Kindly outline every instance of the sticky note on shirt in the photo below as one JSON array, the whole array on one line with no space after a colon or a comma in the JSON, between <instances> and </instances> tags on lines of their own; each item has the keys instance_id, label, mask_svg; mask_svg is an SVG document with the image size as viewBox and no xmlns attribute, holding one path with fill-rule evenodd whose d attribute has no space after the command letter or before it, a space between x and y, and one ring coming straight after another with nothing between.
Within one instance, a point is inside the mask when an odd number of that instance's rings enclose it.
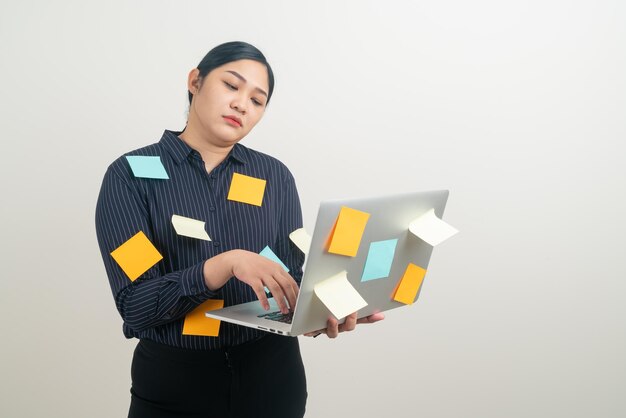
<instances>
[{"instance_id":1,"label":"sticky note on shirt","mask_svg":"<svg viewBox=\"0 0 626 418\"><path fill-rule=\"evenodd\" d=\"M314 291L316 295L338 320L366 306L366 302L348 280L346 271L343 271L319 283L314 286Z\"/></svg>"},{"instance_id":2,"label":"sticky note on shirt","mask_svg":"<svg viewBox=\"0 0 626 418\"><path fill-rule=\"evenodd\" d=\"M159 156L126 156L127 161L128 161L134 176L140 178L163 179L170 179L163 165Z\"/></svg>"},{"instance_id":3,"label":"sticky note on shirt","mask_svg":"<svg viewBox=\"0 0 626 418\"><path fill-rule=\"evenodd\" d=\"M212 241L205 230L205 222L182 216L174 214L171 220L174 227L178 235L185 236L202 240Z\"/></svg>"},{"instance_id":4,"label":"sticky note on shirt","mask_svg":"<svg viewBox=\"0 0 626 418\"><path fill-rule=\"evenodd\" d=\"M435 215L433 208L426 212L426 213L415 219L409 224L409 231L432 246L436 246L447 239L456 234L458 230L443 221Z\"/></svg>"},{"instance_id":5,"label":"sticky note on shirt","mask_svg":"<svg viewBox=\"0 0 626 418\"><path fill-rule=\"evenodd\" d=\"M398 239L393 239L389 240L372 242L370 246L361 280L362 282L372 280L388 277L391 269Z\"/></svg>"},{"instance_id":6,"label":"sticky note on shirt","mask_svg":"<svg viewBox=\"0 0 626 418\"><path fill-rule=\"evenodd\" d=\"M283 269L287 272L289 272L289 269L278 257L271 249L269 246L266 246L259 254L281 265Z\"/></svg>"},{"instance_id":7,"label":"sticky note on shirt","mask_svg":"<svg viewBox=\"0 0 626 418\"><path fill-rule=\"evenodd\" d=\"M289 234L290 241L291 240L305 255L309 253L312 238L306 231L304 228L300 228Z\"/></svg>"},{"instance_id":8,"label":"sticky note on shirt","mask_svg":"<svg viewBox=\"0 0 626 418\"><path fill-rule=\"evenodd\" d=\"M414 301L420 288L426 273L426 270L414 264L409 263L402 278L401 279L396 288L393 296L393 300L406 304L412 304Z\"/></svg>"},{"instance_id":9,"label":"sticky note on shirt","mask_svg":"<svg viewBox=\"0 0 626 418\"><path fill-rule=\"evenodd\" d=\"M111 255L118 264L127 275L131 281L135 280L159 261L163 258L162 256L142 231L139 232L112 252Z\"/></svg>"},{"instance_id":10,"label":"sticky note on shirt","mask_svg":"<svg viewBox=\"0 0 626 418\"><path fill-rule=\"evenodd\" d=\"M210 299L201 304L185 316L183 327L182 335L210 336L215 337L219 335L219 330L221 322L220 320L206 317L205 312L223 308L224 300Z\"/></svg>"},{"instance_id":11,"label":"sticky note on shirt","mask_svg":"<svg viewBox=\"0 0 626 418\"><path fill-rule=\"evenodd\" d=\"M336 254L354 257L357 253L370 214L344 206L341 209L335 224L331 233L330 242L328 252Z\"/></svg>"},{"instance_id":12,"label":"sticky note on shirt","mask_svg":"<svg viewBox=\"0 0 626 418\"><path fill-rule=\"evenodd\" d=\"M256 178L244 175L238 173L234 173L232 179L227 199L258 206L262 205L266 184L266 180Z\"/></svg>"}]
</instances>

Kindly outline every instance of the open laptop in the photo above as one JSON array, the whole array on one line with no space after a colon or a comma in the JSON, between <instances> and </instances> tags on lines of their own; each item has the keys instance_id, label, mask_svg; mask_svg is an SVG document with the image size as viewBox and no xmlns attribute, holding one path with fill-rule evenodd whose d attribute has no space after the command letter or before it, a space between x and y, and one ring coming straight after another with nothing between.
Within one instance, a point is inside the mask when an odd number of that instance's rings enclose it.
<instances>
[{"instance_id":1,"label":"open laptop","mask_svg":"<svg viewBox=\"0 0 626 418\"><path fill-rule=\"evenodd\" d=\"M320 205L295 310L288 315L281 314L276 302L270 297L270 310L264 310L258 300L207 312L208 317L287 336L296 336L327 327L327 319L332 315L313 290L316 284L345 270L350 283L367 302L367 306L357 311L360 319L376 312L382 312L407 305L393 300L393 294L409 263L413 263L427 270L433 247L410 232L409 223L433 208L437 217L442 218L449 192L444 190L367 198L324 201ZM343 206L369 213L370 215L361 239L357 254L353 257L329 253L326 244L340 211ZM383 240L398 239L389 276L374 280L361 281L371 242ZM338 318L341 324L346 318Z\"/></svg>"}]
</instances>

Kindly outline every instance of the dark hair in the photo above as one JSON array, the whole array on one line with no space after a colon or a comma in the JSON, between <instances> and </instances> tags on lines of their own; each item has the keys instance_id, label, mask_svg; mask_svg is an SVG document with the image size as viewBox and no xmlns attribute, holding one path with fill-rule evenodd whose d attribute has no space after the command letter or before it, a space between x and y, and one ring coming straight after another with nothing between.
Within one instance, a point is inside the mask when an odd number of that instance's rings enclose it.
<instances>
[{"instance_id":1,"label":"dark hair","mask_svg":"<svg viewBox=\"0 0 626 418\"><path fill-rule=\"evenodd\" d=\"M208 52L198 65L199 73L199 81L202 83L203 78L212 70L227 63L243 59L248 59L258 61L266 66L268 74L269 90L266 104L268 104L272 94L274 86L274 78L272 70L265 57L260 50L248 43L240 41L234 41L221 44L215 47ZM189 103L191 104L193 94L188 90Z\"/></svg>"}]
</instances>

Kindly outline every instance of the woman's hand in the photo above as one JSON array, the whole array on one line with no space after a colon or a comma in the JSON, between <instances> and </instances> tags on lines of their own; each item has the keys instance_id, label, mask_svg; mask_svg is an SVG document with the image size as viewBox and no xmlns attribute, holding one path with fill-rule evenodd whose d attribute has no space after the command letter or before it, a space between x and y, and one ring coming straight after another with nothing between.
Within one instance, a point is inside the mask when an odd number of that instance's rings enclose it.
<instances>
[{"instance_id":1,"label":"woman's hand","mask_svg":"<svg viewBox=\"0 0 626 418\"><path fill-rule=\"evenodd\" d=\"M231 271L233 276L239 280L247 284L253 289L262 305L265 310L269 310L269 302L264 287L265 286L270 290L282 313L287 314L290 308L294 310L299 289L297 284L293 278L277 263L265 257L253 252L242 250L232 250L229 258L232 266Z\"/></svg>"},{"instance_id":2,"label":"woman's hand","mask_svg":"<svg viewBox=\"0 0 626 418\"><path fill-rule=\"evenodd\" d=\"M385 317L383 313L375 313L366 317L357 320L357 312L355 312L346 317L345 323L339 325L337 320L334 318L329 318L327 324L327 328L303 334L307 336L317 337L324 332L329 338L336 338L340 332L351 331L355 329L357 324L369 324L383 320Z\"/></svg>"}]
</instances>

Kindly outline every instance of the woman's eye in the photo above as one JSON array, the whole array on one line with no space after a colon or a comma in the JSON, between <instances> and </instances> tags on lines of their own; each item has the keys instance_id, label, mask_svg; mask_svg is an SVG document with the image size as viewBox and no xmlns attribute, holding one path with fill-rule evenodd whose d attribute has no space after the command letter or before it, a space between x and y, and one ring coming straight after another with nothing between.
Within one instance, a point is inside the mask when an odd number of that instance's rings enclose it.
<instances>
[{"instance_id":1,"label":"woman's eye","mask_svg":"<svg viewBox=\"0 0 626 418\"><path fill-rule=\"evenodd\" d=\"M262 103L255 99L252 99L252 102L257 106L262 106Z\"/></svg>"},{"instance_id":2,"label":"woman's eye","mask_svg":"<svg viewBox=\"0 0 626 418\"><path fill-rule=\"evenodd\" d=\"M227 82L224 82L224 83L229 89L233 90L237 90L237 87Z\"/></svg>"}]
</instances>

